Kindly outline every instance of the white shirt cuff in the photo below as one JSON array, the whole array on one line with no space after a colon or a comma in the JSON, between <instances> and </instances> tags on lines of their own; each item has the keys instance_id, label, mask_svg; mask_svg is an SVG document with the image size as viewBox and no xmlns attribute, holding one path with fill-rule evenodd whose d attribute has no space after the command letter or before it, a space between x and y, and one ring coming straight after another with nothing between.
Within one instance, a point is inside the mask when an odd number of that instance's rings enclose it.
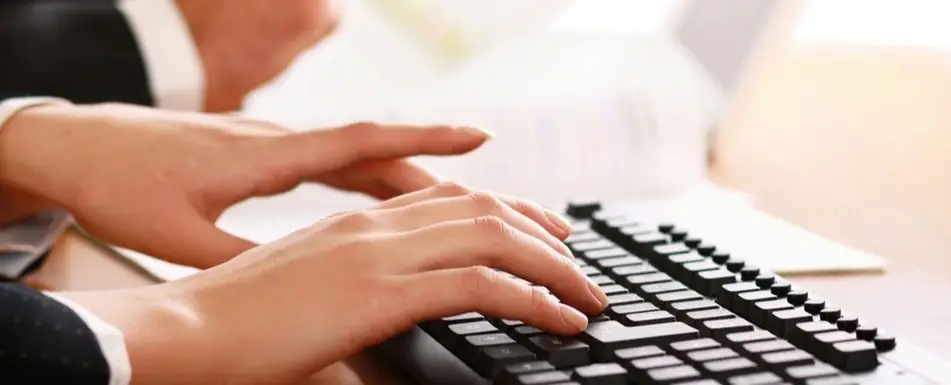
<instances>
[{"instance_id":1,"label":"white shirt cuff","mask_svg":"<svg viewBox=\"0 0 951 385\"><path fill-rule=\"evenodd\" d=\"M176 110L199 111L203 110L206 87L203 65L187 23L173 0L120 0L119 8L126 18L137 41L145 66L156 107Z\"/></svg>"},{"instance_id":2,"label":"white shirt cuff","mask_svg":"<svg viewBox=\"0 0 951 385\"><path fill-rule=\"evenodd\" d=\"M77 304L55 294L46 292L44 294L58 301L71 309L90 328L97 340L110 370L110 376L109 385L129 385L131 381L131 366L122 332L117 328L99 318Z\"/></svg>"},{"instance_id":3,"label":"white shirt cuff","mask_svg":"<svg viewBox=\"0 0 951 385\"><path fill-rule=\"evenodd\" d=\"M69 102L63 99L51 97L21 97L19 98L7 99L0 102L0 129L15 115L21 111L29 108L34 107L52 104L69 104Z\"/></svg>"}]
</instances>

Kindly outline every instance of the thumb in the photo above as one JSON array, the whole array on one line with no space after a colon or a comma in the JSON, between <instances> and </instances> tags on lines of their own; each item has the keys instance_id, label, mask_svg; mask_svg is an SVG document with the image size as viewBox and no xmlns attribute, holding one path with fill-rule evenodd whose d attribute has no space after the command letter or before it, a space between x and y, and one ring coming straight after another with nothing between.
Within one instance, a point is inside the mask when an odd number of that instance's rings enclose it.
<instances>
[{"instance_id":1,"label":"thumb","mask_svg":"<svg viewBox=\"0 0 951 385\"><path fill-rule=\"evenodd\" d=\"M470 152L478 148L493 136L486 131L469 127L385 125L370 123L358 123L329 130L313 131L289 135L281 138L288 161L305 175L314 175L348 166L360 162L409 157L420 155L456 155Z\"/></svg>"},{"instance_id":2,"label":"thumb","mask_svg":"<svg viewBox=\"0 0 951 385\"><path fill-rule=\"evenodd\" d=\"M170 262L194 267L202 269L210 268L225 262L258 245L247 240L230 234L216 227L214 223L196 214L192 217L180 223L180 228L176 233L179 238L177 255L169 255L165 259Z\"/></svg>"}]
</instances>

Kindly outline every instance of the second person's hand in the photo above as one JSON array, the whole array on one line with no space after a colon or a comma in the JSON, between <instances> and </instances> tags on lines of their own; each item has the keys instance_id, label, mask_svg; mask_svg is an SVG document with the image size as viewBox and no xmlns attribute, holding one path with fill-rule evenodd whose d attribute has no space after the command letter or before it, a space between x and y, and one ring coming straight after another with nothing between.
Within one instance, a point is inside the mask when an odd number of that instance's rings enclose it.
<instances>
[{"instance_id":1,"label":"second person's hand","mask_svg":"<svg viewBox=\"0 0 951 385\"><path fill-rule=\"evenodd\" d=\"M559 217L530 202L473 191L452 183L391 199L371 209L339 214L273 243L257 247L224 264L179 281L152 287L122 292L65 294L124 331L132 364L133 384L237 383L244 384L296 384L330 364L398 334L422 321L473 311L492 317L520 320L555 334L578 335L588 324L584 313L595 314L604 310L608 300L600 288L587 279L561 240L571 231ZM532 286L495 270L499 269L540 286Z\"/></svg>"},{"instance_id":2,"label":"second person's hand","mask_svg":"<svg viewBox=\"0 0 951 385\"><path fill-rule=\"evenodd\" d=\"M93 106L52 106L29 109L12 118L0 136L0 182L10 186L9 195L40 207L43 202L68 209L86 230L105 241L181 264L205 268L219 264L254 246L248 241L228 234L215 227L215 221L228 207L252 197L278 194L306 182L322 183L340 189L359 192L383 199L429 187L438 182L436 177L407 159L416 155L455 155L475 150L489 138L484 132L469 128L442 126L398 126L364 123L298 134L268 123L226 116L171 112L121 105L97 105Z\"/></svg>"}]
</instances>

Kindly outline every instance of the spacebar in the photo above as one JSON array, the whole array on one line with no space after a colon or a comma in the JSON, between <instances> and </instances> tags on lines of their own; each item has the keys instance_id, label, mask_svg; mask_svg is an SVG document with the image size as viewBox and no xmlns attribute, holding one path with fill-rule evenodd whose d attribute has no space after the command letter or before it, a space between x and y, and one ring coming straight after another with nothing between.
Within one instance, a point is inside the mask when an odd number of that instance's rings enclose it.
<instances>
[{"instance_id":1,"label":"spacebar","mask_svg":"<svg viewBox=\"0 0 951 385\"><path fill-rule=\"evenodd\" d=\"M699 337L699 332L691 326L678 322L629 327L614 321L591 323L588 327L578 338L588 344L594 357L599 360L609 359L612 352L619 349L648 345L665 344Z\"/></svg>"}]
</instances>

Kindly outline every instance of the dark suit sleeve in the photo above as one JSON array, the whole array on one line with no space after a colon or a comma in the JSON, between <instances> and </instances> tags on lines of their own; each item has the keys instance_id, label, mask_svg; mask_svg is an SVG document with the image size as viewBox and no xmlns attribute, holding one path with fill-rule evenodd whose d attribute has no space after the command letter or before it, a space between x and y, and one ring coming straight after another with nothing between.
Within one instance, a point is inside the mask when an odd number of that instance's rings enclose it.
<instances>
[{"instance_id":1,"label":"dark suit sleeve","mask_svg":"<svg viewBox=\"0 0 951 385\"><path fill-rule=\"evenodd\" d=\"M0 98L20 96L53 96L65 98L77 103L120 102L150 106L154 105L144 62L132 31L125 18L112 1L46 1L0 0Z\"/></svg>"},{"instance_id":2,"label":"dark suit sleeve","mask_svg":"<svg viewBox=\"0 0 951 385\"><path fill-rule=\"evenodd\" d=\"M110 376L109 367L95 336L78 315L61 303L32 289L13 283L0 283L0 383L13 385L28 384L105 385L109 383Z\"/></svg>"}]
</instances>

